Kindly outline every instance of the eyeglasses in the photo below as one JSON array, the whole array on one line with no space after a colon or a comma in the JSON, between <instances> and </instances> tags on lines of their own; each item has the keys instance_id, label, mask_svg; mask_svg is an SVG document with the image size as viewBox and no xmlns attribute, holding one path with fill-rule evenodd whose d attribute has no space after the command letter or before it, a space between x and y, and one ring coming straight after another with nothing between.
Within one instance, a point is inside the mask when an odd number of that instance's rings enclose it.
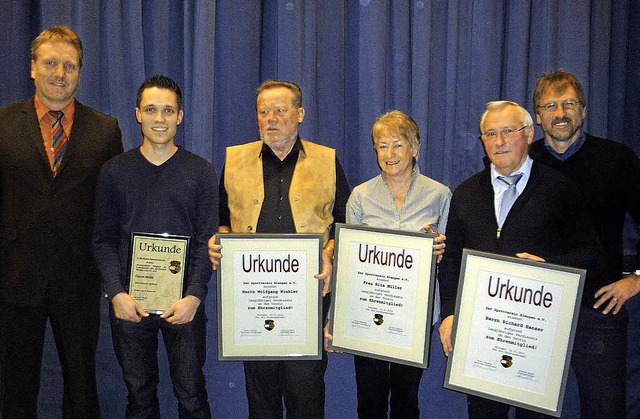
<instances>
[{"instance_id":1,"label":"eyeglasses","mask_svg":"<svg viewBox=\"0 0 640 419\"><path fill-rule=\"evenodd\" d=\"M511 138L518 132L522 130L528 126L526 125L518 129L512 128L510 127L504 128L498 131L491 130L484 133L480 136L489 140L493 140L497 139L499 134L502 135L502 138L507 139Z\"/></svg>"},{"instance_id":2,"label":"eyeglasses","mask_svg":"<svg viewBox=\"0 0 640 419\"><path fill-rule=\"evenodd\" d=\"M575 110L582 103L573 99L568 99L562 102L551 102L538 106L545 112L554 112L558 109L558 105L562 105L564 110Z\"/></svg>"}]
</instances>

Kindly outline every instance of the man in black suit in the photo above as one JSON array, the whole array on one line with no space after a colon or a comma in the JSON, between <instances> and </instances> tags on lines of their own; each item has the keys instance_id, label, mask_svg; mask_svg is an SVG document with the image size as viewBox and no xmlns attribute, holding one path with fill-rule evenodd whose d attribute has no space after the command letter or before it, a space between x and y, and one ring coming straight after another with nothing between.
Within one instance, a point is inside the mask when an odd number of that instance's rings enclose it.
<instances>
[{"instance_id":1,"label":"man in black suit","mask_svg":"<svg viewBox=\"0 0 640 419\"><path fill-rule=\"evenodd\" d=\"M69 27L55 26L45 30L33 41L31 51L31 74L36 90L34 98L0 108L0 318L2 390L2 417L37 417L37 404L46 322L50 321L63 372L63 417L99 417L99 409L95 373L95 358L99 327L100 299L100 279L92 257L91 236L93 225L94 192L99 170L104 162L123 151L120 129L116 120L79 103L75 98L83 57L82 42Z\"/></svg>"},{"instance_id":2,"label":"man in black suit","mask_svg":"<svg viewBox=\"0 0 640 419\"><path fill-rule=\"evenodd\" d=\"M534 136L533 120L526 110L512 101L489 102L480 122L481 137L486 154L491 163L487 168L461 183L453 193L446 232L447 240L446 251L440 265L441 318L440 338L445 354L453 350L451 338L456 297L463 248L468 248L538 261L588 269L585 290L599 275L598 261L602 254L600 243L586 212L577 198L577 188L561 174L540 164L528 157L528 147ZM470 418L507 418L510 406L480 397L468 395L468 412ZM543 416L536 413L519 409L518 418ZM515 179L515 193L509 186ZM508 198L511 189L515 200ZM505 200L513 202L509 209Z\"/></svg>"}]
</instances>

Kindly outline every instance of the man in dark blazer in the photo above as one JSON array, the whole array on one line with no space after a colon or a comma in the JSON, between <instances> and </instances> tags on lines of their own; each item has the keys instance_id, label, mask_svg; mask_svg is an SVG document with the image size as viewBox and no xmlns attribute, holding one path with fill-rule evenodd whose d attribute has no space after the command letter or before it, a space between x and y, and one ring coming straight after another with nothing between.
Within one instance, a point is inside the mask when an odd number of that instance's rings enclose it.
<instances>
[{"instance_id":1,"label":"man in dark blazer","mask_svg":"<svg viewBox=\"0 0 640 419\"><path fill-rule=\"evenodd\" d=\"M78 36L68 27L58 26L46 29L33 41L31 51L31 74L36 90L34 98L0 108L0 318L2 390L2 417L36 417L38 392L46 322L50 321L63 372L63 417L99 417L99 409L95 373L95 358L99 327L100 299L100 280L93 260L90 243L93 226L94 191L99 170L104 162L123 151L120 129L116 120L79 103L75 98L82 62L82 43Z\"/></svg>"},{"instance_id":2,"label":"man in dark blazer","mask_svg":"<svg viewBox=\"0 0 640 419\"><path fill-rule=\"evenodd\" d=\"M534 136L533 120L526 110L512 101L489 102L480 123L481 138L487 155L491 163L487 168L461 183L453 193L446 232L447 242L446 251L440 265L441 318L440 339L446 355L453 350L451 336L463 248L468 248L537 261L588 269L585 290L598 276L598 260L603 256L600 243L586 212L577 198L577 188L561 174L540 164L528 157L528 147ZM468 395L468 412L470 418L508 418L509 406L479 397ZM509 192L508 182L516 178L516 197L511 207L507 208L502 204ZM541 417L541 414L520 409L517 417Z\"/></svg>"}]
</instances>

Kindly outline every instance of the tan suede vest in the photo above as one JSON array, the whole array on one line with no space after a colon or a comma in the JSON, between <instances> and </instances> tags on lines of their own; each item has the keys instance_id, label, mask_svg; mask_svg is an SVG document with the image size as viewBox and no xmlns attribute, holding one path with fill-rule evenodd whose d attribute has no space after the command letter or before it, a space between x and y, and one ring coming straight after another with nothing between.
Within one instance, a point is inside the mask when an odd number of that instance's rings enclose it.
<instances>
[{"instance_id":1,"label":"tan suede vest","mask_svg":"<svg viewBox=\"0 0 640 419\"><path fill-rule=\"evenodd\" d=\"M327 242L329 226L333 223L332 213L335 201L336 184L335 165L335 150L324 146L301 140L303 149L299 154L289 190L289 201L297 233L309 233L324 234ZM228 204L231 216L231 230L236 233L255 233L264 197L263 169L261 155L263 141L257 141L251 143L228 147L226 153L224 184L228 197Z\"/></svg>"}]
</instances>

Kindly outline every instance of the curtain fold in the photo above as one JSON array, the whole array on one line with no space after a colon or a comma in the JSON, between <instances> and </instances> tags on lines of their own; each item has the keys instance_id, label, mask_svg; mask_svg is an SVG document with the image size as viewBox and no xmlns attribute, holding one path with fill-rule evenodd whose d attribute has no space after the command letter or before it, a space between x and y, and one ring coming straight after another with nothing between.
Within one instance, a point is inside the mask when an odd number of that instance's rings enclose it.
<instances>
[{"instance_id":1,"label":"curtain fold","mask_svg":"<svg viewBox=\"0 0 640 419\"><path fill-rule=\"evenodd\" d=\"M538 75L562 67L575 73L585 86L588 100L585 127L590 133L623 142L640 154L640 24L640 2L630 0L364 0L14 0L2 2L0 49L0 106L33 96L33 84L29 77L29 43L47 26L63 23L73 28L84 40L85 58L78 95L79 100L119 119L126 149L139 146L142 137L134 116L136 90L145 78L160 73L173 77L182 88L185 117L176 142L211 161L219 173L224 162L224 147L258 139L255 117L255 90L262 81L274 78L292 80L302 86L306 115L300 131L304 138L336 148L352 188L379 173L370 137L371 125L381 113L397 108L413 116L420 128L422 144L418 161L423 173L453 188L482 167L483 150L478 137L478 122L487 101L505 99L516 101L532 112L532 94ZM224 417L246 416L241 369L238 364L222 364L210 361L215 357L215 324L210 322L209 346L213 347L207 369L213 411ZM354 413L355 391L349 357L331 357L327 395L334 398L326 416L342 411ZM456 406L436 417L456 417L464 407L463 398L441 389L443 360L436 346L433 355L437 362L425 375L424 411L431 417L433 406ZM113 358L101 358L101 394L106 417L120 417L124 394ZM640 416L640 373L637 366L630 370L630 406ZM171 390L163 387L163 406L173 412ZM629 225L626 232L630 244L636 245L637 226ZM106 331L100 351L111 351L106 324ZM569 409L576 404L571 388L567 393ZM215 318L215 305L211 304L210 318ZM543 135L536 126L536 139ZM208 300L214 301L214 286Z\"/></svg>"}]
</instances>

